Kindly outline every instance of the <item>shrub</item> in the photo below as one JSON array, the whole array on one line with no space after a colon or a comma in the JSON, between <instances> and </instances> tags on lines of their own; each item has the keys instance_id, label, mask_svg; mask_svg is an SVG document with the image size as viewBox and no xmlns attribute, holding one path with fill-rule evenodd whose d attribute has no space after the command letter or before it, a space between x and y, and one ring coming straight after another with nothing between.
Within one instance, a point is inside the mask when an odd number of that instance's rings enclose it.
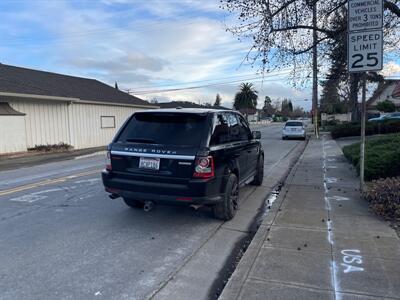
<instances>
[{"instance_id":1,"label":"shrub","mask_svg":"<svg viewBox=\"0 0 400 300\"><path fill-rule=\"evenodd\" d=\"M336 125L340 124L340 122L334 119L330 120L327 120L325 123L325 125L330 126L338 126Z\"/></svg>"},{"instance_id":2,"label":"shrub","mask_svg":"<svg viewBox=\"0 0 400 300\"><path fill-rule=\"evenodd\" d=\"M385 217L392 220L400 221L400 176L395 178L390 178L382 179L369 183L368 186L367 191L364 195L365 199L369 202L371 207L376 213Z\"/></svg>"},{"instance_id":3,"label":"shrub","mask_svg":"<svg viewBox=\"0 0 400 300\"><path fill-rule=\"evenodd\" d=\"M381 178L400 176L400 134L388 135L390 136L379 137L366 141L365 178L367 180L371 180ZM359 174L360 156L360 143L356 143L343 148L343 152L345 156L356 168Z\"/></svg>"},{"instance_id":4,"label":"shrub","mask_svg":"<svg viewBox=\"0 0 400 300\"><path fill-rule=\"evenodd\" d=\"M388 112L395 112L396 108L394 103L393 102L389 100L384 100L386 101L379 102L376 106L376 107L379 111Z\"/></svg>"},{"instance_id":5,"label":"shrub","mask_svg":"<svg viewBox=\"0 0 400 300\"><path fill-rule=\"evenodd\" d=\"M389 120L382 122L366 122L366 135L396 133L400 132L400 120ZM361 130L361 123L345 123L336 126L331 130L331 134L334 139L343 137L356 136L360 136Z\"/></svg>"},{"instance_id":6,"label":"shrub","mask_svg":"<svg viewBox=\"0 0 400 300\"><path fill-rule=\"evenodd\" d=\"M57 151L62 151L71 150L73 147L71 145L61 142L59 144L55 144L39 145L35 145L35 147L29 148L28 147L28 151L38 151L42 152Z\"/></svg>"}]
</instances>

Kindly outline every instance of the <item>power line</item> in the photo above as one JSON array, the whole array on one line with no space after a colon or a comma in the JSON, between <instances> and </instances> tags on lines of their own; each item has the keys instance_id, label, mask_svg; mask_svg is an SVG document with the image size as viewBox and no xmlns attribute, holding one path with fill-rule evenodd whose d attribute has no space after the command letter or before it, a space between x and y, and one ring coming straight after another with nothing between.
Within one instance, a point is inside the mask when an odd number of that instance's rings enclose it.
<instances>
[{"instance_id":1,"label":"power line","mask_svg":"<svg viewBox=\"0 0 400 300\"><path fill-rule=\"evenodd\" d=\"M225 82L202 85L193 86L181 88L167 89L150 90L144 91L134 91L130 92L131 94L138 95L154 94L159 93L173 92L177 91L190 90L199 89L218 86L229 85L244 81L243 80L242 78L241 80L237 80ZM246 80L253 80L253 82L274 82L282 80L280 79L265 79L265 77L255 77L251 78L247 78ZM132 89L128 89L129 91Z\"/></svg>"},{"instance_id":2,"label":"power line","mask_svg":"<svg viewBox=\"0 0 400 300\"><path fill-rule=\"evenodd\" d=\"M193 81L177 83L175 83L157 84L157 87L161 87L176 86L189 84L207 82L211 81L215 81L228 79L232 79L251 80L246 78L250 77L248 76L253 76L258 75L253 73L249 73L247 74L239 75L223 77L210 79ZM268 77L271 76L288 75L286 74L292 71L286 70L282 70L284 71L279 71L269 75ZM147 85L131 88L129 89L131 90L135 90L145 88L154 87L154 83L153 85Z\"/></svg>"}]
</instances>

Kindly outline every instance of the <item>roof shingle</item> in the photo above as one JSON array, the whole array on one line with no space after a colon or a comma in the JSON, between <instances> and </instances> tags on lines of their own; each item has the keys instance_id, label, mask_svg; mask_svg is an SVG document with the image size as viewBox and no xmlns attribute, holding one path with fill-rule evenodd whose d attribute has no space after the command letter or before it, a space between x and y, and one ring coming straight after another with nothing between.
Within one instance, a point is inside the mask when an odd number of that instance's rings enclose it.
<instances>
[{"instance_id":1,"label":"roof shingle","mask_svg":"<svg viewBox=\"0 0 400 300\"><path fill-rule=\"evenodd\" d=\"M0 92L27 94L50 96L77 98L83 100L99 102L106 102L122 104L155 106L146 101L130 95L101 82L97 80L42 71L7 65L0 63Z\"/></svg>"}]
</instances>

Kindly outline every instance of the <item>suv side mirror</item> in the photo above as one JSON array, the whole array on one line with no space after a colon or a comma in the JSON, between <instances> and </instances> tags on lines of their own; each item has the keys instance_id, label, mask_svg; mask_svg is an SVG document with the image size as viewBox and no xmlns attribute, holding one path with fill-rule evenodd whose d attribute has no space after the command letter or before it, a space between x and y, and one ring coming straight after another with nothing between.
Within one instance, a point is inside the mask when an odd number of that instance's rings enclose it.
<instances>
[{"instance_id":1,"label":"suv side mirror","mask_svg":"<svg viewBox=\"0 0 400 300\"><path fill-rule=\"evenodd\" d=\"M252 131L252 135L253 139L261 139L261 132L259 131Z\"/></svg>"}]
</instances>

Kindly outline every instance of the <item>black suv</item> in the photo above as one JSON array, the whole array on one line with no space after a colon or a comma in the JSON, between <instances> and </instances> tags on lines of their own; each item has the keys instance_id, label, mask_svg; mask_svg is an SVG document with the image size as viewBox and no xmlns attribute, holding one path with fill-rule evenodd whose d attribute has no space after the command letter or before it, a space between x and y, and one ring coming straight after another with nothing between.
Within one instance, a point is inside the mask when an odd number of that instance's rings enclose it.
<instances>
[{"instance_id":1,"label":"black suv","mask_svg":"<svg viewBox=\"0 0 400 300\"><path fill-rule=\"evenodd\" d=\"M202 109L177 109L146 110L134 113L124 124L108 147L106 169L101 173L105 189L112 199L122 197L128 206L149 209L155 203L165 204L182 203L189 205L211 206L216 218L228 220L234 217L238 204L238 188L248 183L260 185L263 179L264 153L259 140L261 136L259 131L250 132L248 123L240 113L228 110Z\"/></svg>"}]
</instances>

